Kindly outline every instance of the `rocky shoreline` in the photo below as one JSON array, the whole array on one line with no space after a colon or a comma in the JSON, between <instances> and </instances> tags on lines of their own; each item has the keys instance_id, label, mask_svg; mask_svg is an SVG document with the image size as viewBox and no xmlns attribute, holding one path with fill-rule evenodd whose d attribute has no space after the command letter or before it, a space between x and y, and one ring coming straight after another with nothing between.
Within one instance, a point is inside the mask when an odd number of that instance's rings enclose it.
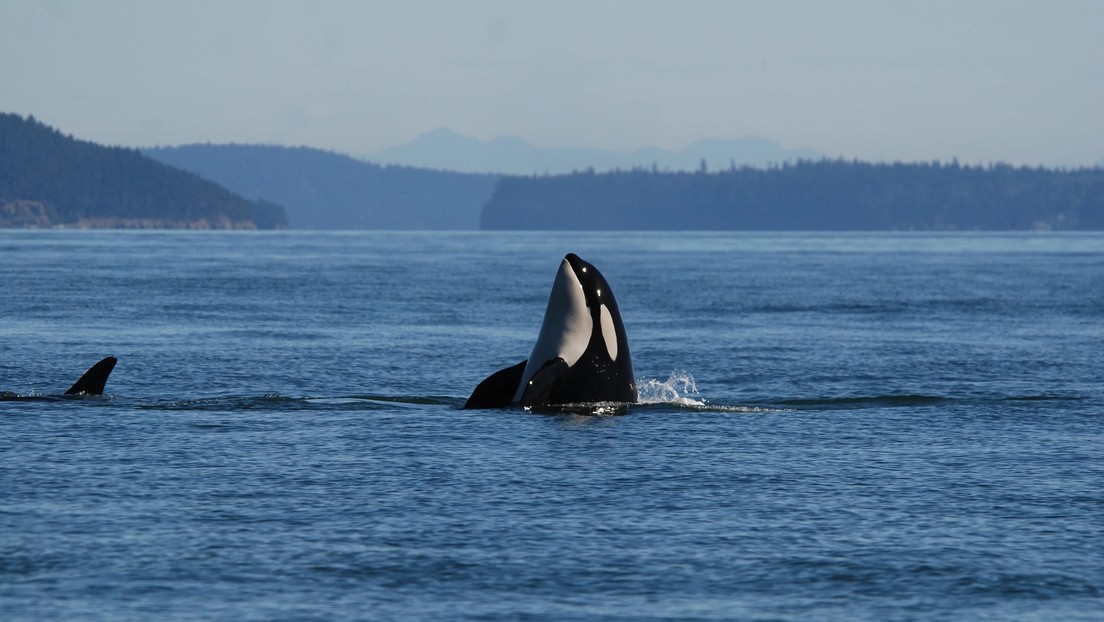
<instances>
[{"instance_id":1,"label":"rocky shoreline","mask_svg":"<svg viewBox=\"0 0 1104 622\"><path fill-rule=\"evenodd\" d=\"M57 211L42 201L16 200L0 205L0 228L63 229L151 229L198 230L256 230L260 227L252 220L234 221L224 216L214 219L202 218L194 220L180 220L141 218L80 218L74 221L58 222Z\"/></svg>"}]
</instances>

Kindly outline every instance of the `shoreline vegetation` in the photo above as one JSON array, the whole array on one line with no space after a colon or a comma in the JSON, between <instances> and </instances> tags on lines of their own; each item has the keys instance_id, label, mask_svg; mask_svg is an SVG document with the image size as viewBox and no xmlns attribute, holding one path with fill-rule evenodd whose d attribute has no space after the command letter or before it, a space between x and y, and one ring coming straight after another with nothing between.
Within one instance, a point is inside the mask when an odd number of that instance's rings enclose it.
<instances>
[{"instance_id":1,"label":"shoreline vegetation","mask_svg":"<svg viewBox=\"0 0 1104 622\"><path fill-rule=\"evenodd\" d=\"M178 229L286 229L287 217L283 207L268 202L248 200L208 180L150 159L134 149L107 147L68 136L29 117L0 113L0 228L155 228Z\"/></svg>"},{"instance_id":2,"label":"shoreline vegetation","mask_svg":"<svg viewBox=\"0 0 1104 622\"><path fill-rule=\"evenodd\" d=\"M697 171L658 170L657 166L600 172L590 169L557 175L492 175L380 165L317 149L256 145L199 145L141 150L102 146L70 137L29 117L0 113L0 228L243 229L526 230L919 231L1104 230L1104 168L1046 169L997 164L974 166L938 162L889 164L825 159L788 162L764 168L744 166L709 172L704 159Z\"/></svg>"},{"instance_id":3,"label":"shoreline vegetation","mask_svg":"<svg viewBox=\"0 0 1104 622\"><path fill-rule=\"evenodd\" d=\"M696 172L665 172L643 169L597 173L592 170L563 176L508 177L501 180L482 214L481 228L493 230L690 230L807 231L927 231L1104 230L1104 168L1057 170L1006 165L964 166L956 162L872 164L858 161L822 160L788 163L765 169L745 167L707 173L704 166Z\"/></svg>"}]
</instances>

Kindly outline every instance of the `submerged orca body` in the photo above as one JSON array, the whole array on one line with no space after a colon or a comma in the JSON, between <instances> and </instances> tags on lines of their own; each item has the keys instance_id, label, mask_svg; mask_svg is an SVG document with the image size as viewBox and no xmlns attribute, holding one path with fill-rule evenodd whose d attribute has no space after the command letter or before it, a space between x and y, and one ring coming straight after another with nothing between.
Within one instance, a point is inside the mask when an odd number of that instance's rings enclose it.
<instances>
[{"instance_id":1,"label":"submerged orca body","mask_svg":"<svg viewBox=\"0 0 1104 622\"><path fill-rule=\"evenodd\" d=\"M635 402L638 396L627 337L613 293L604 277L596 268L573 254L567 254L561 264L554 282L538 338L528 359L491 375L477 386L465 405L466 409L504 408L515 405L525 407L606 402Z\"/></svg>"},{"instance_id":2,"label":"submerged orca body","mask_svg":"<svg viewBox=\"0 0 1104 622\"><path fill-rule=\"evenodd\" d=\"M78 398L84 396L102 395L107 381L117 362L116 357L110 356L101 360L88 369L63 395L25 396L10 394L0 394L0 400L13 401L54 401L63 399Z\"/></svg>"}]
</instances>

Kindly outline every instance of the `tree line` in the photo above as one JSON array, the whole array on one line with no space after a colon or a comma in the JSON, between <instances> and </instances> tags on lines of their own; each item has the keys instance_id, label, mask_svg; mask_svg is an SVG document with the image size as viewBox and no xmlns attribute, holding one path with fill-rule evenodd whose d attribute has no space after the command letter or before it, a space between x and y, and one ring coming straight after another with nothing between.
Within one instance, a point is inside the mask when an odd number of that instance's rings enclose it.
<instances>
[{"instance_id":1,"label":"tree line","mask_svg":"<svg viewBox=\"0 0 1104 622\"><path fill-rule=\"evenodd\" d=\"M12 114L0 114L0 205L35 204L51 226L87 221L114 222L137 221L187 223L205 222L213 226L256 226L260 228L286 227L286 216L282 207L270 203L252 202L194 174L178 170L146 157L134 149L107 147L68 136L29 117Z\"/></svg>"},{"instance_id":2,"label":"tree line","mask_svg":"<svg viewBox=\"0 0 1104 622\"><path fill-rule=\"evenodd\" d=\"M597 173L590 170L563 176L503 177L481 215L482 229L722 230L932 230L1104 229L1104 169L1056 170L1005 165L963 166L957 162L903 163L882 164L837 160L803 161L764 169L735 167L719 172L665 172L643 169Z\"/></svg>"}]
</instances>

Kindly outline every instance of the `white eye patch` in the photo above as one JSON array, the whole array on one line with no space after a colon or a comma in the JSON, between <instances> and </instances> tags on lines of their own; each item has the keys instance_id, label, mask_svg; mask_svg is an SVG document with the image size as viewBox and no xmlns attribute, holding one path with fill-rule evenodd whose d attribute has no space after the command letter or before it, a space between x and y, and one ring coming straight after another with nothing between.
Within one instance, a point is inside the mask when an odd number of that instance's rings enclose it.
<instances>
[{"instance_id":1,"label":"white eye patch","mask_svg":"<svg viewBox=\"0 0 1104 622\"><path fill-rule=\"evenodd\" d=\"M616 361L618 354L618 346L616 333L613 319L611 314L605 304L600 306L600 325L604 342L611 361Z\"/></svg>"}]
</instances>

